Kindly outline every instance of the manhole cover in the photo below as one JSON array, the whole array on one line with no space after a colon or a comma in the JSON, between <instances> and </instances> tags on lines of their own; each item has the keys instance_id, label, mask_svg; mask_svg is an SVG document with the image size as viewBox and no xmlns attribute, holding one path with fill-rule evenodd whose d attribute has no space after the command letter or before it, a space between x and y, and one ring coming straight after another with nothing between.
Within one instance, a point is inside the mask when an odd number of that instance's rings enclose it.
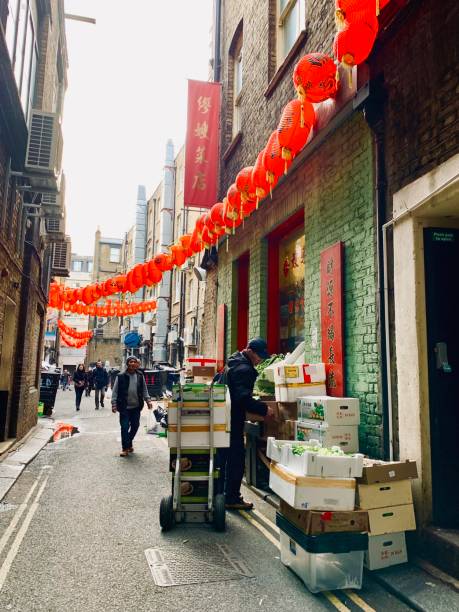
<instances>
[{"instance_id":1,"label":"manhole cover","mask_svg":"<svg viewBox=\"0 0 459 612\"><path fill-rule=\"evenodd\" d=\"M197 551L188 548L168 547L147 549L145 553L155 584L162 587L236 580L254 576L241 557L224 545L217 544L216 546L201 546Z\"/></svg>"}]
</instances>

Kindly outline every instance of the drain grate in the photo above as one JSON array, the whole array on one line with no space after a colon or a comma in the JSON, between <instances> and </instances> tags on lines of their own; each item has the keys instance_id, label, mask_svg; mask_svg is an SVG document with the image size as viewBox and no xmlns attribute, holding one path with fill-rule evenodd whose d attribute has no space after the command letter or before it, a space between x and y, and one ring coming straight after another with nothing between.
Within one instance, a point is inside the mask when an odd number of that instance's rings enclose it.
<instances>
[{"instance_id":1,"label":"drain grate","mask_svg":"<svg viewBox=\"0 0 459 612\"><path fill-rule=\"evenodd\" d=\"M156 586L165 587L226 581L252 577L252 573L241 557L225 545L218 544L214 546L201 546L197 549L182 547L162 547L147 549L145 553Z\"/></svg>"}]
</instances>

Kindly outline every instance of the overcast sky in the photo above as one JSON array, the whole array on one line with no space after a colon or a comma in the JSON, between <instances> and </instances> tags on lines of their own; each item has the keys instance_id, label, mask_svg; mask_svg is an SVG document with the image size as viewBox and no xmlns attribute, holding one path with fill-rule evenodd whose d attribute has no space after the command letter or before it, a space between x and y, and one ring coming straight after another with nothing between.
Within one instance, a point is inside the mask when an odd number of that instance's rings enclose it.
<instances>
[{"instance_id":1,"label":"overcast sky","mask_svg":"<svg viewBox=\"0 0 459 612\"><path fill-rule=\"evenodd\" d=\"M64 169L66 176L67 231L72 237L72 253L93 254L94 234L99 225L104 236L121 238L134 222L137 184L146 184L148 198L161 179L166 141L171 137L177 151L185 140L187 79L207 80L210 51L210 33L212 17L212 0L129 0L65 0L66 12L96 18L96 25L66 20L69 61L68 84L64 110Z\"/></svg>"}]
</instances>

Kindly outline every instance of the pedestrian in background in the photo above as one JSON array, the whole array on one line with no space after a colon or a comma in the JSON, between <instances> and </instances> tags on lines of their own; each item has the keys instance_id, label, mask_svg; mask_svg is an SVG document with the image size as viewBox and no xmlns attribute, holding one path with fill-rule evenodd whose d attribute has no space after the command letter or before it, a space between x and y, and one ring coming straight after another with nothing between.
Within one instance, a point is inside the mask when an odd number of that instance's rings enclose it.
<instances>
[{"instance_id":1,"label":"pedestrian in background","mask_svg":"<svg viewBox=\"0 0 459 612\"><path fill-rule=\"evenodd\" d=\"M93 384L95 391L95 409L98 410L99 406L104 407L105 392L109 382L107 370L103 366L102 361L98 360L96 366L93 371Z\"/></svg>"},{"instance_id":2,"label":"pedestrian in background","mask_svg":"<svg viewBox=\"0 0 459 612\"><path fill-rule=\"evenodd\" d=\"M88 369L87 374L86 372L87 379L85 391L85 396L90 397L93 386L93 373L92 369Z\"/></svg>"},{"instance_id":3,"label":"pedestrian in background","mask_svg":"<svg viewBox=\"0 0 459 612\"><path fill-rule=\"evenodd\" d=\"M61 380L62 390L66 391L69 386L70 376L70 375L68 371L66 370L64 370L61 376Z\"/></svg>"},{"instance_id":4,"label":"pedestrian in background","mask_svg":"<svg viewBox=\"0 0 459 612\"><path fill-rule=\"evenodd\" d=\"M74 387L76 396L76 410L79 411L82 397L85 387L87 383L87 375L85 371L85 367L83 363L78 365L73 376Z\"/></svg>"},{"instance_id":5,"label":"pedestrian in background","mask_svg":"<svg viewBox=\"0 0 459 612\"><path fill-rule=\"evenodd\" d=\"M140 421L140 413L143 408L144 402L147 402L148 409L152 409L152 404L143 374L138 371L139 363L137 357L128 357L126 364L126 370L116 376L112 392L112 413L119 413L121 432L122 449L120 453L120 457L127 457L130 453L134 452L133 441L138 430Z\"/></svg>"}]
</instances>

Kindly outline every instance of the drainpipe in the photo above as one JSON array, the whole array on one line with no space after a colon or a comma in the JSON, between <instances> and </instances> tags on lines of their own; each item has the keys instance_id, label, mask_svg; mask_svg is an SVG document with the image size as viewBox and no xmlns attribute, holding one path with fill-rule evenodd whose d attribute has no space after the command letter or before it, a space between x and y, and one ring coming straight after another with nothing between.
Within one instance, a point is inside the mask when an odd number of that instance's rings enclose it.
<instances>
[{"instance_id":1,"label":"drainpipe","mask_svg":"<svg viewBox=\"0 0 459 612\"><path fill-rule=\"evenodd\" d=\"M221 63L220 54L221 32L221 0L214 0L214 15L215 19L214 24L214 55L213 74L213 78L214 82L220 82Z\"/></svg>"},{"instance_id":2,"label":"drainpipe","mask_svg":"<svg viewBox=\"0 0 459 612\"><path fill-rule=\"evenodd\" d=\"M386 192L384 108L385 96L384 84L381 78L370 84L370 95L365 104L364 111L365 117L373 135L375 186L375 213L376 219L377 267L378 315L380 326L381 383L381 396L383 412L383 454L386 459L393 460L393 421L391 355L389 316L389 303L388 270L386 252L386 234L384 228L386 220Z\"/></svg>"},{"instance_id":3,"label":"drainpipe","mask_svg":"<svg viewBox=\"0 0 459 612\"><path fill-rule=\"evenodd\" d=\"M160 216L160 251L164 253L168 252L169 248L173 241L173 220L175 204L175 174L174 147L172 141L168 140L166 147L166 155L162 188ZM156 322L156 332L153 345L153 361L167 361L167 339L170 316L171 294L171 271L168 271L163 274L162 281L159 288L159 294L157 299Z\"/></svg>"}]
</instances>

